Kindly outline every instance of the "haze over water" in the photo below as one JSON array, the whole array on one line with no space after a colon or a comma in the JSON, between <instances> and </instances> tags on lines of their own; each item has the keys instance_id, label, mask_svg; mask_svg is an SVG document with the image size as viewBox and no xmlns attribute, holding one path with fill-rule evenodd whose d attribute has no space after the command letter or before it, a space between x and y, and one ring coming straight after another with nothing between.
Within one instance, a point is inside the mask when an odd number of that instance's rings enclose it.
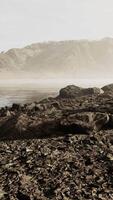
<instances>
[{"instance_id":1,"label":"haze over water","mask_svg":"<svg viewBox=\"0 0 113 200\"><path fill-rule=\"evenodd\" d=\"M20 104L29 103L35 101L41 101L39 100L52 96L50 97L54 97L57 96L60 89L68 85L73 84L82 87L101 87L107 84L109 84L113 82L113 80L111 79L102 79L98 80L94 79L93 80L85 79L69 79L65 80L57 79L49 79L45 80L39 79L41 80L32 79L22 80L18 79L14 79L12 80L0 80L0 107L6 106L10 106L14 103L22 103Z\"/></svg>"}]
</instances>

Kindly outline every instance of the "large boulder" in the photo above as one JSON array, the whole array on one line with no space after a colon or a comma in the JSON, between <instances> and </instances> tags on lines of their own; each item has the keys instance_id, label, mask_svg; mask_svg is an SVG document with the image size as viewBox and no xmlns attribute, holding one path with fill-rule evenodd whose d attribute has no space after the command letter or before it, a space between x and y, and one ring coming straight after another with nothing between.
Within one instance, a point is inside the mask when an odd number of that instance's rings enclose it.
<instances>
[{"instance_id":1,"label":"large boulder","mask_svg":"<svg viewBox=\"0 0 113 200\"><path fill-rule=\"evenodd\" d=\"M103 90L99 88L95 87L91 88L82 88L74 85L70 85L60 90L59 95L59 97L64 98L74 98L82 96L86 96L87 95L89 96L94 95L98 95L103 93Z\"/></svg>"},{"instance_id":2,"label":"large boulder","mask_svg":"<svg viewBox=\"0 0 113 200\"><path fill-rule=\"evenodd\" d=\"M105 113L101 113L97 112L98 113L88 112L85 112L81 113L71 114L64 118L60 121L60 124L64 130L69 132L72 133L77 132L75 133L79 132L78 133L80 132L87 133L90 131L94 131L92 130L98 131L102 129L109 121L109 115Z\"/></svg>"},{"instance_id":3,"label":"large boulder","mask_svg":"<svg viewBox=\"0 0 113 200\"><path fill-rule=\"evenodd\" d=\"M78 96L79 95L82 88L74 85L70 85L60 90L59 95L59 97L64 98L74 98Z\"/></svg>"},{"instance_id":4,"label":"large boulder","mask_svg":"<svg viewBox=\"0 0 113 200\"><path fill-rule=\"evenodd\" d=\"M88 112L84 113L86 112L82 113L71 114L66 117L65 116L62 120L61 118L60 124L62 128L62 130L63 128L65 132L66 131L70 133L74 132L77 133L81 133L81 132L85 133L90 131L94 129L92 127L93 117L93 113Z\"/></svg>"},{"instance_id":5,"label":"large boulder","mask_svg":"<svg viewBox=\"0 0 113 200\"><path fill-rule=\"evenodd\" d=\"M107 85L101 88L105 93L113 93L113 84L108 84L110 85Z\"/></svg>"}]
</instances>

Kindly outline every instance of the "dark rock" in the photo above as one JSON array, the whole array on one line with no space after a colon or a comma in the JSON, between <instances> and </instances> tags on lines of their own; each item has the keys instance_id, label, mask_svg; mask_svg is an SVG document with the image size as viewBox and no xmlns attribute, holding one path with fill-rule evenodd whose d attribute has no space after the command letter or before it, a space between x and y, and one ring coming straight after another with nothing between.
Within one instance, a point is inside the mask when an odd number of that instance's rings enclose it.
<instances>
[{"instance_id":1,"label":"dark rock","mask_svg":"<svg viewBox=\"0 0 113 200\"><path fill-rule=\"evenodd\" d=\"M10 108L2 108L0 111L0 139L16 139L31 138L48 137L62 135L81 133L90 133L93 131L99 131L106 128L108 129L113 127L113 97L107 95L105 99L100 95L98 95L101 90L97 88L93 88L83 89L76 86L68 86L59 92L63 98L49 98L45 100L40 101L40 103L36 102L24 105L23 106L15 104ZM76 98L66 98L74 96L75 94Z\"/></svg>"},{"instance_id":2,"label":"dark rock","mask_svg":"<svg viewBox=\"0 0 113 200\"><path fill-rule=\"evenodd\" d=\"M30 123L30 117L29 119L28 115L24 114L21 114L17 119L17 121L14 128L15 128L18 133L19 131L20 135L21 133L27 131L28 125L29 121Z\"/></svg>"},{"instance_id":3,"label":"dark rock","mask_svg":"<svg viewBox=\"0 0 113 200\"><path fill-rule=\"evenodd\" d=\"M113 140L113 135L112 131L107 131L103 130L97 134L97 132L93 133L92 136L88 135L70 135L67 137L58 137L42 139L25 140L21 140L0 142L0 199L30 200L31 199L36 200L59 199L79 199L87 200L90 199L103 199L107 200L112 199L113 195L113 145L109 141Z\"/></svg>"},{"instance_id":4,"label":"dark rock","mask_svg":"<svg viewBox=\"0 0 113 200\"><path fill-rule=\"evenodd\" d=\"M97 131L101 130L109 121L109 115L106 113L96 113L94 116L94 117L93 121L94 119L93 124L94 125L93 129Z\"/></svg>"},{"instance_id":5,"label":"dark rock","mask_svg":"<svg viewBox=\"0 0 113 200\"><path fill-rule=\"evenodd\" d=\"M80 93L81 93L81 96L87 95L91 96L89 95L98 95L103 93L103 90L99 88L95 87L91 88L82 89Z\"/></svg>"},{"instance_id":6,"label":"dark rock","mask_svg":"<svg viewBox=\"0 0 113 200\"><path fill-rule=\"evenodd\" d=\"M28 195L21 193L23 192L18 191L17 195L17 199L20 200L30 200L30 197Z\"/></svg>"},{"instance_id":7,"label":"dark rock","mask_svg":"<svg viewBox=\"0 0 113 200\"><path fill-rule=\"evenodd\" d=\"M113 114L110 114L109 117L109 121L107 125L107 128L111 129L112 127L113 129Z\"/></svg>"},{"instance_id":8,"label":"dark rock","mask_svg":"<svg viewBox=\"0 0 113 200\"><path fill-rule=\"evenodd\" d=\"M79 87L74 85L70 85L60 90L59 95L59 97L64 98L76 98L80 92L82 88Z\"/></svg>"},{"instance_id":9,"label":"dark rock","mask_svg":"<svg viewBox=\"0 0 113 200\"><path fill-rule=\"evenodd\" d=\"M60 199L70 200L73 199L81 199L85 200L90 199L103 199L108 200L113 199L113 96L105 95L105 99L100 95L92 95L88 94L79 98L52 98L39 103L23 105L23 108L19 109L15 107L12 112L11 108L6 108L0 109L0 139L5 141L0 141L0 199L30 200L31 199L35 200ZM40 106L38 110L35 109L36 105ZM15 139L23 139L21 140L13 140Z\"/></svg>"},{"instance_id":10,"label":"dark rock","mask_svg":"<svg viewBox=\"0 0 113 200\"><path fill-rule=\"evenodd\" d=\"M60 90L59 97L64 98L75 98L83 96L87 96L96 95L102 94L104 91L101 89L96 87L90 88L81 88L77 86L73 85L70 85Z\"/></svg>"},{"instance_id":11,"label":"dark rock","mask_svg":"<svg viewBox=\"0 0 113 200\"><path fill-rule=\"evenodd\" d=\"M18 112L21 108L20 104L13 103L11 110L13 111L17 110Z\"/></svg>"},{"instance_id":12,"label":"dark rock","mask_svg":"<svg viewBox=\"0 0 113 200\"><path fill-rule=\"evenodd\" d=\"M28 105L27 104L26 109L30 111L34 110L34 109L36 105L35 103L32 103Z\"/></svg>"},{"instance_id":13,"label":"dark rock","mask_svg":"<svg viewBox=\"0 0 113 200\"><path fill-rule=\"evenodd\" d=\"M66 127L66 130L69 131L73 132L73 131L77 132L77 130L80 134L80 132L84 133L83 132L85 133L91 130L92 130L93 114L94 113L78 113L76 114L72 114L61 120L60 124L62 125L60 126Z\"/></svg>"},{"instance_id":14,"label":"dark rock","mask_svg":"<svg viewBox=\"0 0 113 200\"><path fill-rule=\"evenodd\" d=\"M86 112L88 113L83 112L83 113L72 114L72 115L67 116L67 118L62 119L60 123L61 123L61 126L66 127L66 130L69 131L74 132L74 130L77 134L77 130L80 134L80 132L84 133L82 132L86 133L92 130L94 130L98 131L102 129L102 127L104 127L109 121L109 116L107 114L103 113L96 113L88 112L90 113Z\"/></svg>"},{"instance_id":15,"label":"dark rock","mask_svg":"<svg viewBox=\"0 0 113 200\"><path fill-rule=\"evenodd\" d=\"M105 93L112 93L113 95L113 84L108 84L110 85L107 85L101 88Z\"/></svg>"}]
</instances>

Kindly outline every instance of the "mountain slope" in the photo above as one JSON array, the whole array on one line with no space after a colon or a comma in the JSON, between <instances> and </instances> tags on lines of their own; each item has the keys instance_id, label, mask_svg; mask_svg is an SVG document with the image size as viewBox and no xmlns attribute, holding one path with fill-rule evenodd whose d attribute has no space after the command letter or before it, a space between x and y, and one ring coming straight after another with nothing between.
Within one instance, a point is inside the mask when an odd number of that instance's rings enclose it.
<instances>
[{"instance_id":1,"label":"mountain slope","mask_svg":"<svg viewBox=\"0 0 113 200\"><path fill-rule=\"evenodd\" d=\"M24 48L20 49L11 49L4 53L0 53L0 71L2 72L25 73L33 73L39 77L49 77L47 78L56 77L54 78L61 77L67 77L78 78L99 77L104 75L107 77L112 77L113 67L113 39L106 38L99 41L90 41L86 40L74 41L50 42L46 43L41 43L33 44Z\"/></svg>"}]
</instances>

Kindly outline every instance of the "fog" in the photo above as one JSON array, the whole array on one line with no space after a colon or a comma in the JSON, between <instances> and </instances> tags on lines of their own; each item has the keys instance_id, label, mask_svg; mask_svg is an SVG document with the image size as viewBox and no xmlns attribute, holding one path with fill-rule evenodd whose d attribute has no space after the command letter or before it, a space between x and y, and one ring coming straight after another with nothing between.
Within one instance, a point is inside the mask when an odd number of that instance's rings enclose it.
<instances>
[{"instance_id":1,"label":"fog","mask_svg":"<svg viewBox=\"0 0 113 200\"><path fill-rule=\"evenodd\" d=\"M113 79L37 79L8 79L10 80L2 79L4 80L0 80L0 88L4 88L4 87L8 89L12 88L23 89L29 89L27 90L34 89L41 90L41 89L45 90L45 91L50 89L51 90L55 91L55 89L57 90L68 85L73 84L82 87L102 87L107 84L113 83Z\"/></svg>"}]
</instances>

